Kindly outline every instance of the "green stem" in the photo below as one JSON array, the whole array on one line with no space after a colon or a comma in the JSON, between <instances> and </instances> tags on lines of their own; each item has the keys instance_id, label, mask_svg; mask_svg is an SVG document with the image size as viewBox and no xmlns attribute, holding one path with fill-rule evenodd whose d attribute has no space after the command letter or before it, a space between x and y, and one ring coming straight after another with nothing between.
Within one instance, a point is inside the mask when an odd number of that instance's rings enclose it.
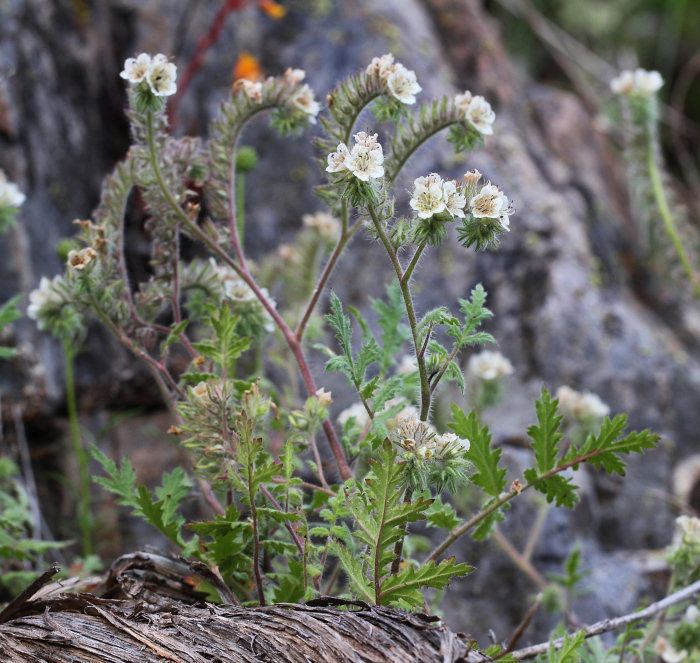
<instances>
[{"instance_id":1,"label":"green stem","mask_svg":"<svg viewBox=\"0 0 700 663\"><path fill-rule=\"evenodd\" d=\"M90 490L89 457L82 441L79 422L75 384L74 361L77 350L68 342L63 342L64 356L66 396L70 435L73 453L78 469L78 522L81 533L82 556L86 557L93 553L92 538L92 520L90 502Z\"/></svg>"},{"instance_id":2,"label":"green stem","mask_svg":"<svg viewBox=\"0 0 700 663\"><path fill-rule=\"evenodd\" d=\"M409 286L395 251L389 240L373 207L368 205L369 212L375 228L388 254L396 273L404 302L414 345L415 354L419 371L421 390L421 400L420 417L421 421L427 421L430 408L431 395L429 382L424 358L421 354L421 347L418 332L418 325L411 293Z\"/></svg>"},{"instance_id":3,"label":"green stem","mask_svg":"<svg viewBox=\"0 0 700 663\"><path fill-rule=\"evenodd\" d=\"M667 233L671 240L682 266L692 284L694 296L700 296L700 284L689 257L686 251L668 202L661 177L652 146L648 148L647 160L648 170L656 203Z\"/></svg>"},{"instance_id":4,"label":"green stem","mask_svg":"<svg viewBox=\"0 0 700 663\"><path fill-rule=\"evenodd\" d=\"M245 175L242 173L237 173L236 178L236 211L237 217L236 221L238 230L239 240L242 249L244 245L245 225Z\"/></svg>"}]
</instances>

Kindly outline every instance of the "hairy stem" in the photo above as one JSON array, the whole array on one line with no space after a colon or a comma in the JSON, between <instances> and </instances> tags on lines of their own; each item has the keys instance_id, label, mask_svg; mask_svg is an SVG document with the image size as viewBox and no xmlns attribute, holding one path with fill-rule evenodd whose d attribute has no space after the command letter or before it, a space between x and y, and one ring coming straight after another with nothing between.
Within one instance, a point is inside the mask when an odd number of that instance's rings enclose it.
<instances>
[{"instance_id":1,"label":"hairy stem","mask_svg":"<svg viewBox=\"0 0 700 663\"><path fill-rule=\"evenodd\" d=\"M647 163L654 197L668 235L672 242L682 266L692 285L694 296L700 296L700 283L684 245L668 202L659 170L654 154L653 148L650 146L648 150Z\"/></svg>"},{"instance_id":2,"label":"hairy stem","mask_svg":"<svg viewBox=\"0 0 700 663\"><path fill-rule=\"evenodd\" d=\"M369 213L379 237L382 242L395 270L400 287L406 310L413 341L415 354L419 371L421 390L421 396L420 419L426 422L429 414L431 394L424 357L421 353L421 347L418 332L418 325L411 293L408 282L404 280L404 273L395 250L391 244L373 207L369 206Z\"/></svg>"},{"instance_id":3,"label":"hairy stem","mask_svg":"<svg viewBox=\"0 0 700 663\"><path fill-rule=\"evenodd\" d=\"M407 525L403 525L403 530L404 534L400 539L396 541L394 549L394 558L392 561L391 570L391 574L395 575L399 572L402 556L405 537L407 530ZM411 488L406 488L403 500L404 504L410 504L412 497L412 492Z\"/></svg>"}]
</instances>

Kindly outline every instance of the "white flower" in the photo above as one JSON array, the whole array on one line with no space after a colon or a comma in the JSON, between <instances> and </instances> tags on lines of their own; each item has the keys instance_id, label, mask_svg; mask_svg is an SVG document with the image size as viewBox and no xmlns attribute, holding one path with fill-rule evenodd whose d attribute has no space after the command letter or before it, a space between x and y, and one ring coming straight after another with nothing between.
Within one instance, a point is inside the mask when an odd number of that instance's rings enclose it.
<instances>
[{"instance_id":1,"label":"white flower","mask_svg":"<svg viewBox=\"0 0 700 663\"><path fill-rule=\"evenodd\" d=\"M454 103L456 108L462 112L466 116L469 106L473 98L472 92L466 90L463 94L459 94L455 96Z\"/></svg>"},{"instance_id":2,"label":"white flower","mask_svg":"<svg viewBox=\"0 0 700 663\"><path fill-rule=\"evenodd\" d=\"M255 103L260 103L262 100L262 91L263 89L262 82L258 81L253 81L246 79L239 79L234 84L234 91L242 90L249 99Z\"/></svg>"},{"instance_id":3,"label":"white flower","mask_svg":"<svg viewBox=\"0 0 700 663\"><path fill-rule=\"evenodd\" d=\"M415 72L407 69L402 64L396 64L393 70L387 77L387 87L392 95L401 102L408 105L414 104L416 100L415 95L422 90L421 86L418 84Z\"/></svg>"},{"instance_id":4,"label":"white flower","mask_svg":"<svg viewBox=\"0 0 700 663\"><path fill-rule=\"evenodd\" d=\"M463 176L464 183L469 190L474 190L478 184L482 176L482 175L478 170L474 169L474 170L466 172Z\"/></svg>"},{"instance_id":5,"label":"white flower","mask_svg":"<svg viewBox=\"0 0 700 663\"><path fill-rule=\"evenodd\" d=\"M465 216L464 211L466 204L466 198L463 193L461 188L458 188L455 181L445 181L443 185L443 198L445 203L445 207L451 216L463 218Z\"/></svg>"},{"instance_id":6,"label":"white flower","mask_svg":"<svg viewBox=\"0 0 700 663\"><path fill-rule=\"evenodd\" d=\"M664 663L680 663L686 659L688 655L686 650L677 651L665 637L658 637L655 643L654 648L655 653L660 656Z\"/></svg>"},{"instance_id":7,"label":"white flower","mask_svg":"<svg viewBox=\"0 0 700 663\"><path fill-rule=\"evenodd\" d=\"M390 428L396 427L402 419L417 419L419 416L419 412L417 408L411 404L407 404L405 400L401 398L395 397L387 400L384 406L382 412L387 412L399 405L403 406L398 413L391 418L387 420L387 426Z\"/></svg>"},{"instance_id":8,"label":"white flower","mask_svg":"<svg viewBox=\"0 0 700 663\"><path fill-rule=\"evenodd\" d=\"M686 610L684 616L684 622L694 624L700 620L700 609L695 605L690 605Z\"/></svg>"},{"instance_id":9,"label":"white flower","mask_svg":"<svg viewBox=\"0 0 700 663\"><path fill-rule=\"evenodd\" d=\"M683 515L676 518L676 524L677 532L680 536L682 542L689 544L696 544L700 543L700 518Z\"/></svg>"},{"instance_id":10,"label":"white flower","mask_svg":"<svg viewBox=\"0 0 700 663\"><path fill-rule=\"evenodd\" d=\"M176 85L177 69L174 63L169 62L166 56L162 54L157 54L152 60L146 75L146 80L152 92L156 96L169 96L174 94L177 89Z\"/></svg>"},{"instance_id":11,"label":"white flower","mask_svg":"<svg viewBox=\"0 0 700 663\"><path fill-rule=\"evenodd\" d=\"M406 354L408 355L403 355L396 369L396 373L399 375L409 375L418 372L418 365L415 356Z\"/></svg>"},{"instance_id":12,"label":"white flower","mask_svg":"<svg viewBox=\"0 0 700 663\"><path fill-rule=\"evenodd\" d=\"M574 421L588 421L601 419L610 413L610 409L597 395L590 392L579 392L565 385L557 390L556 396L559 402L559 407L562 414L567 418Z\"/></svg>"},{"instance_id":13,"label":"white flower","mask_svg":"<svg viewBox=\"0 0 700 663\"><path fill-rule=\"evenodd\" d=\"M509 231L509 215L511 212L508 198L505 195L497 186L489 182L481 188L478 194L477 194L470 199L469 204L472 215L477 218L498 218L503 229Z\"/></svg>"},{"instance_id":14,"label":"white flower","mask_svg":"<svg viewBox=\"0 0 700 663\"><path fill-rule=\"evenodd\" d=\"M0 169L0 208L5 207L19 208L23 204L26 199L25 195L16 184L8 181L4 172Z\"/></svg>"},{"instance_id":15,"label":"white flower","mask_svg":"<svg viewBox=\"0 0 700 663\"><path fill-rule=\"evenodd\" d=\"M333 402L332 397L332 392L328 391L327 392L324 388L320 388L316 390L315 395L318 401L321 406L329 406Z\"/></svg>"},{"instance_id":16,"label":"white flower","mask_svg":"<svg viewBox=\"0 0 700 663\"><path fill-rule=\"evenodd\" d=\"M295 86L302 82L305 79L306 73L304 69L289 68L284 72L283 77L286 83L291 86Z\"/></svg>"},{"instance_id":17,"label":"white flower","mask_svg":"<svg viewBox=\"0 0 700 663\"><path fill-rule=\"evenodd\" d=\"M435 439L442 448L442 455L448 454L453 455L469 451L470 447L470 440L462 438L451 432L447 432L440 435Z\"/></svg>"},{"instance_id":18,"label":"white flower","mask_svg":"<svg viewBox=\"0 0 700 663\"><path fill-rule=\"evenodd\" d=\"M660 90L664 83L662 76L658 71L650 71L639 68L634 71L628 70L623 71L616 77L611 80L610 87L613 93L621 95L637 95L643 97L652 97Z\"/></svg>"},{"instance_id":19,"label":"white flower","mask_svg":"<svg viewBox=\"0 0 700 663\"><path fill-rule=\"evenodd\" d=\"M358 402L345 409L339 413L337 420L341 427L343 427L353 418L357 426L364 428L369 422L369 416L363 404Z\"/></svg>"},{"instance_id":20,"label":"white flower","mask_svg":"<svg viewBox=\"0 0 700 663\"><path fill-rule=\"evenodd\" d=\"M493 134L493 123L495 122L496 116L489 103L483 96L474 96L469 103L465 113L465 117L470 124L481 133L485 135L489 135Z\"/></svg>"},{"instance_id":21,"label":"white flower","mask_svg":"<svg viewBox=\"0 0 700 663\"><path fill-rule=\"evenodd\" d=\"M303 225L312 230L321 238L328 242L336 242L341 232L341 226L339 220L325 212L317 212L314 214L305 214L302 218Z\"/></svg>"},{"instance_id":22,"label":"white flower","mask_svg":"<svg viewBox=\"0 0 700 663\"><path fill-rule=\"evenodd\" d=\"M384 157L382 147L377 138L377 134L368 134L364 132L359 132L354 135L355 143L350 151L344 143L339 144L336 151L328 154L326 172L339 172L347 170L359 179L366 182L373 178L381 178L384 174Z\"/></svg>"},{"instance_id":23,"label":"white flower","mask_svg":"<svg viewBox=\"0 0 700 663\"><path fill-rule=\"evenodd\" d=\"M139 83L145 79L152 61L150 55L146 53L142 53L135 58L127 58L124 63L124 68L120 74L120 77L134 84Z\"/></svg>"},{"instance_id":24,"label":"white flower","mask_svg":"<svg viewBox=\"0 0 700 663\"><path fill-rule=\"evenodd\" d=\"M293 93L289 99L289 103L296 108L309 116L309 122L316 124L316 119L321 107L319 103L315 100L313 91L308 84L304 84Z\"/></svg>"},{"instance_id":25,"label":"white flower","mask_svg":"<svg viewBox=\"0 0 700 663\"><path fill-rule=\"evenodd\" d=\"M491 381L505 377L513 373L514 369L510 361L504 356L500 352L487 350L481 352L471 356L469 361L468 370L474 376L485 381Z\"/></svg>"},{"instance_id":26,"label":"white flower","mask_svg":"<svg viewBox=\"0 0 700 663\"><path fill-rule=\"evenodd\" d=\"M414 182L414 190L410 202L411 208L417 212L417 216L422 219L427 219L445 210L446 206L443 190L444 183L441 177L435 173L432 173L425 177L419 177Z\"/></svg>"},{"instance_id":27,"label":"white flower","mask_svg":"<svg viewBox=\"0 0 700 663\"><path fill-rule=\"evenodd\" d=\"M396 418L389 434L391 441L398 446L408 451L417 452L422 448L429 447L436 434L432 426L426 422L421 421L415 414L408 414L404 415L400 414Z\"/></svg>"},{"instance_id":28,"label":"white flower","mask_svg":"<svg viewBox=\"0 0 700 663\"><path fill-rule=\"evenodd\" d=\"M376 75L385 82L389 76L395 69L394 58L393 54L389 53L379 57L374 57L366 69L366 74L369 76Z\"/></svg>"},{"instance_id":29,"label":"white flower","mask_svg":"<svg viewBox=\"0 0 700 663\"><path fill-rule=\"evenodd\" d=\"M348 148L344 143L340 143L337 148L337 151L329 154L327 158L327 164L326 171L331 173L336 172L340 172L347 169L347 161L350 155Z\"/></svg>"},{"instance_id":30,"label":"white flower","mask_svg":"<svg viewBox=\"0 0 700 663\"><path fill-rule=\"evenodd\" d=\"M610 81L610 87L613 93L618 94L629 94L633 91L635 86L634 75L632 71L627 70L623 71Z\"/></svg>"},{"instance_id":31,"label":"white flower","mask_svg":"<svg viewBox=\"0 0 700 663\"><path fill-rule=\"evenodd\" d=\"M636 92L645 96L652 96L660 90L664 83L661 74L657 71L649 71L639 68L634 71L634 83Z\"/></svg>"},{"instance_id":32,"label":"white flower","mask_svg":"<svg viewBox=\"0 0 700 663\"><path fill-rule=\"evenodd\" d=\"M62 275L58 275L51 279L44 277L41 278L38 288L29 293L29 304L27 310L28 317L34 320L39 320L41 315L51 309L57 308L61 306L66 302L66 297L60 292L65 283Z\"/></svg>"}]
</instances>

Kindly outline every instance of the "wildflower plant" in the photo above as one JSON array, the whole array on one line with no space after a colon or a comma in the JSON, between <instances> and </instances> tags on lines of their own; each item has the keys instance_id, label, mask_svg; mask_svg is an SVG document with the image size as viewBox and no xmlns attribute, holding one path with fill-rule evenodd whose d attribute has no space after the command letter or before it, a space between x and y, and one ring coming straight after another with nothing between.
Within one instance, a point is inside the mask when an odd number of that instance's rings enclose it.
<instances>
[{"instance_id":1,"label":"wildflower plant","mask_svg":"<svg viewBox=\"0 0 700 663\"><path fill-rule=\"evenodd\" d=\"M464 298L426 311L416 308L411 287L421 262L454 231L465 249L494 249L509 227L513 209L504 193L474 170L457 182L432 173L417 178L410 196L411 218L397 218L394 213L395 180L418 148L445 129L456 151L471 150L492 133L495 116L486 99L466 93L419 104L420 86L414 74L385 54L329 92L323 113L301 70L293 69L260 82L237 81L208 133L210 139L174 138L167 131L164 100L175 90L176 72L167 59L142 55L126 62L123 77L128 81L133 147L105 183L101 202L92 220L79 222L81 247L69 256L66 275L44 282L31 297L32 314L41 326L75 332L89 316L99 319L129 351L147 363L177 417L171 429L194 458L194 477L179 468L165 475L155 492L138 485L129 459L116 463L96 449L94 454L106 473L97 481L161 531L183 555L203 561L240 602L261 603L307 600L321 593L354 596L370 603L422 608L425 588L441 589L472 567L443 554L464 534L485 538L519 493L533 488L558 505L574 507L578 491L566 472L586 462L610 472L624 473L624 456L653 448L658 437L648 431L627 433L624 415L604 419L599 431L579 443L564 444L558 402L545 388L535 408L538 422L529 429L534 464L509 487L500 452L479 417L453 402L451 423L444 429L431 421L434 399L448 381L465 388L461 361L468 350L495 342L481 326L491 317L483 287L476 284ZM241 136L249 120L265 112L281 136L299 133L319 121L319 160L328 180L316 190L325 205L302 218L298 237L255 265L246 254L237 183ZM373 324L334 293L326 294L328 280L349 242L362 231L380 245L395 276L384 298L372 301ZM124 215L133 190L139 190L147 210L152 246L150 280L135 284L124 261ZM336 414L333 394L320 385L309 366L309 353L326 355L326 370L343 375L356 403ZM405 542L422 523L445 530L442 542L421 560ZM463 520L449 503L449 496L469 485L481 491L479 510ZM204 521L187 522L180 507L193 491L205 500L212 515ZM179 246L184 236L200 244L211 255L186 261ZM370 106L383 131L358 131L358 118ZM327 315L317 312L327 295ZM501 365L495 378L509 373Z\"/></svg>"}]
</instances>

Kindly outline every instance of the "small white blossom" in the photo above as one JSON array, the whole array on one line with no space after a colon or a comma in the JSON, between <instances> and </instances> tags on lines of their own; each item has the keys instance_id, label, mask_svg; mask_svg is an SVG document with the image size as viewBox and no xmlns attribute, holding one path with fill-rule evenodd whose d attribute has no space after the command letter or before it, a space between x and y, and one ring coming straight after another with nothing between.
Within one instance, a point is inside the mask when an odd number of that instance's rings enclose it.
<instances>
[{"instance_id":1,"label":"small white blossom","mask_svg":"<svg viewBox=\"0 0 700 663\"><path fill-rule=\"evenodd\" d=\"M393 70L387 77L387 87L392 95L401 102L408 105L413 105L416 101L415 95L422 90L421 86L418 84L415 72L406 68L400 64L396 64Z\"/></svg>"},{"instance_id":2,"label":"small white blossom","mask_svg":"<svg viewBox=\"0 0 700 663\"><path fill-rule=\"evenodd\" d=\"M347 162L350 155L348 148L344 143L340 143L338 146L336 151L329 154L327 158L327 164L326 171L331 173L336 172L340 172L348 169L347 166Z\"/></svg>"},{"instance_id":3,"label":"small white blossom","mask_svg":"<svg viewBox=\"0 0 700 663\"><path fill-rule=\"evenodd\" d=\"M483 96L474 96L469 103L465 113L466 119L476 130L485 135L489 135L493 134L493 124L496 118L496 115L488 101Z\"/></svg>"},{"instance_id":4,"label":"small white blossom","mask_svg":"<svg viewBox=\"0 0 700 663\"><path fill-rule=\"evenodd\" d=\"M558 389L556 395L559 402L559 408L563 415L569 419L575 421L588 421L601 419L610 413L610 409L597 395L590 392L579 392L565 385Z\"/></svg>"},{"instance_id":5,"label":"small white blossom","mask_svg":"<svg viewBox=\"0 0 700 663\"><path fill-rule=\"evenodd\" d=\"M357 426L364 428L369 422L369 416L363 404L358 402L350 406L339 413L337 420L341 427L344 427L353 418Z\"/></svg>"},{"instance_id":6,"label":"small white blossom","mask_svg":"<svg viewBox=\"0 0 700 663\"><path fill-rule=\"evenodd\" d=\"M388 79L389 75L393 72L395 67L393 54L389 53L379 57L374 57L368 66L366 70L367 75L371 76L374 75L385 81Z\"/></svg>"},{"instance_id":7,"label":"small white blossom","mask_svg":"<svg viewBox=\"0 0 700 663\"><path fill-rule=\"evenodd\" d=\"M146 80L153 94L160 97L173 95L177 89L176 84L177 70L176 65L168 61L168 58L162 54L157 54L152 60L146 75Z\"/></svg>"},{"instance_id":8,"label":"small white blossom","mask_svg":"<svg viewBox=\"0 0 700 663\"><path fill-rule=\"evenodd\" d=\"M693 545L696 544L700 544L700 518L684 515L683 515L676 518L676 527L677 533L682 542Z\"/></svg>"},{"instance_id":9,"label":"small white blossom","mask_svg":"<svg viewBox=\"0 0 700 663\"><path fill-rule=\"evenodd\" d=\"M303 69L288 68L284 73L283 77L286 83L291 86L295 86L301 83L305 79L306 73Z\"/></svg>"},{"instance_id":10,"label":"small white blossom","mask_svg":"<svg viewBox=\"0 0 700 663\"><path fill-rule=\"evenodd\" d=\"M445 210L446 206L443 190L444 183L441 177L435 173L432 173L425 177L419 177L414 182L414 190L410 202L411 208L417 212L417 216L422 219L426 219Z\"/></svg>"},{"instance_id":11,"label":"small white blossom","mask_svg":"<svg viewBox=\"0 0 700 663\"><path fill-rule=\"evenodd\" d=\"M443 456L446 454L453 455L469 451L470 447L470 442L468 439L462 438L451 432L447 432L440 435L435 439L442 448L441 452Z\"/></svg>"},{"instance_id":12,"label":"small white blossom","mask_svg":"<svg viewBox=\"0 0 700 663\"><path fill-rule=\"evenodd\" d=\"M470 374L484 381L491 381L503 378L513 373L514 369L510 361L503 355L499 351L484 350L471 356L469 362L468 369Z\"/></svg>"},{"instance_id":13,"label":"small white blossom","mask_svg":"<svg viewBox=\"0 0 700 663\"><path fill-rule=\"evenodd\" d=\"M263 89L262 82L258 81L253 81L246 79L238 79L234 85L234 91L242 90L249 99L255 103L260 103L262 100L262 91Z\"/></svg>"},{"instance_id":14,"label":"small white blossom","mask_svg":"<svg viewBox=\"0 0 700 663\"><path fill-rule=\"evenodd\" d=\"M658 92L664 84L661 74L657 71L650 71L639 68L634 73L635 88L638 93L646 96L650 96Z\"/></svg>"},{"instance_id":15,"label":"small white blossom","mask_svg":"<svg viewBox=\"0 0 700 663\"><path fill-rule=\"evenodd\" d=\"M700 610L695 604L688 606L685 612L684 617L684 622L694 624L700 620Z\"/></svg>"},{"instance_id":16,"label":"small white blossom","mask_svg":"<svg viewBox=\"0 0 700 663\"><path fill-rule=\"evenodd\" d=\"M628 70L623 71L617 76L610 81L610 87L613 93L618 94L629 94L634 91L635 84L633 72Z\"/></svg>"},{"instance_id":17,"label":"small white blossom","mask_svg":"<svg viewBox=\"0 0 700 663\"><path fill-rule=\"evenodd\" d=\"M461 188L458 188L456 181L445 181L443 185L443 197L445 204L445 209L449 212L452 217L458 217L462 218L465 216L464 211L466 204L466 198Z\"/></svg>"},{"instance_id":18,"label":"small white blossom","mask_svg":"<svg viewBox=\"0 0 700 663\"><path fill-rule=\"evenodd\" d=\"M355 143L350 151L344 143L339 144L336 151L328 154L326 172L341 172L347 170L359 179L366 182L370 179L384 177L384 157L382 147L377 138L377 134L368 134L364 132L359 132L354 136Z\"/></svg>"},{"instance_id":19,"label":"small white blossom","mask_svg":"<svg viewBox=\"0 0 700 663\"><path fill-rule=\"evenodd\" d=\"M320 388L316 390L315 395L320 405L325 407L330 405L333 401L332 398L332 392L328 391L327 392L324 388Z\"/></svg>"},{"instance_id":20,"label":"small white blossom","mask_svg":"<svg viewBox=\"0 0 700 663\"><path fill-rule=\"evenodd\" d=\"M470 171L466 172L463 176L463 180L466 187L470 190L474 190L478 184L481 179L482 175L477 169Z\"/></svg>"},{"instance_id":21,"label":"small white blossom","mask_svg":"<svg viewBox=\"0 0 700 663\"><path fill-rule=\"evenodd\" d=\"M61 275L57 275L52 280L45 277L41 278L38 287L29 293L29 304L27 310L27 314L29 318L39 321L42 314L50 310L61 307L66 301L65 297L61 292L64 286L65 282Z\"/></svg>"},{"instance_id":22,"label":"small white blossom","mask_svg":"<svg viewBox=\"0 0 700 663\"><path fill-rule=\"evenodd\" d=\"M309 121L314 124L316 123L316 118L321 108L320 104L315 99L313 90L306 83L293 93L289 99L291 105L309 116Z\"/></svg>"},{"instance_id":23,"label":"small white blossom","mask_svg":"<svg viewBox=\"0 0 700 663\"><path fill-rule=\"evenodd\" d=\"M341 226L339 220L325 212L317 212L314 214L305 214L302 218L303 225L312 230L323 239L328 242L335 242L339 238L341 231Z\"/></svg>"},{"instance_id":24,"label":"small white blossom","mask_svg":"<svg viewBox=\"0 0 700 663\"><path fill-rule=\"evenodd\" d=\"M658 637L655 643L654 648L655 653L661 658L664 663L680 663L686 660L688 655L686 650L677 651L665 637Z\"/></svg>"},{"instance_id":25,"label":"small white blossom","mask_svg":"<svg viewBox=\"0 0 700 663\"><path fill-rule=\"evenodd\" d=\"M18 208L23 204L26 199L25 195L15 183L8 181L4 172L0 169L0 208L5 207Z\"/></svg>"},{"instance_id":26,"label":"small white blossom","mask_svg":"<svg viewBox=\"0 0 700 663\"><path fill-rule=\"evenodd\" d=\"M623 71L616 77L611 80L610 87L613 93L620 95L637 95L643 97L652 97L660 90L664 83L662 76L658 71L650 71L639 68L633 71L629 70Z\"/></svg>"},{"instance_id":27,"label":"small white blossom","mask_svg":"<svg viewBox=\"0 0 700 663\"><path fill-rule=\"evenodd\" d=\"M473 98L472 92L466 90L463 94L459 94L455 97L454 101L456 108L462 112L466 116L469 106Z\"/></svg>"},{"instance_id":28,"label":"small white blossom","mask_svg":"<svg viewBox=\"0 0 700 663\"><path fill-rule=\"evenodd\" d=\"M511 213L509 201L503 192L496 186L489 182L481 188L478 194L477 194L470 199L469 204L472 215L477 218L498 218L503 229L509 231L509 214Z\"/></svg>"},{"instance_id":29,"label":"small white blossom","mask_svg":"<svg viewBox=\"0 0 700 663\"><path fill-rule=\"evenodd\" d=\"M120 77L131 83L135 84L139 83L145 79L152 61L150 55L146 53L142 53L135 58L127 58L124 63L123 71L120 73Z\"/></svg>"},{"instance_id":30,"label":"small white blossom","mask_svg":"<svg viewBox=\"0 0 700 663\"><path fill-rule=\"evenodd\" d=\"M412 414L398 415L389 433L389 437L392 442L405 450L420 454L420 449L430 446L436 434L432 426L426 422L421 421L416 415Z\"/></svg>"}]
</instances>

